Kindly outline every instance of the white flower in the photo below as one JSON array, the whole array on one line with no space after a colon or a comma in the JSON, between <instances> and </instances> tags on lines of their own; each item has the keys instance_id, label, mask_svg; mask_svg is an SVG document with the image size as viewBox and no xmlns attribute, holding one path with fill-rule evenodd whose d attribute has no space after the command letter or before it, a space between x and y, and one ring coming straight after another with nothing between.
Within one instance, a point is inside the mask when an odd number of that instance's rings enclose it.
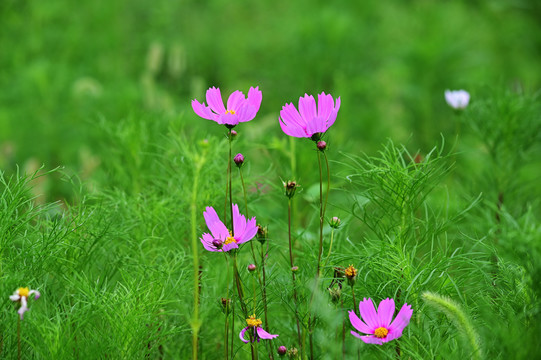
<instances>
[{"instance_id":1,"label":"white flower","mask_svg":"<svg viewBox=\"0 0 541 360\"><path fill-rule=\"evenodd\" d=\"M29 310L27 304L28 297L33 294L35 294L35 299L38 299L40 296L40 292L36 290L31 290L30 291L28 287L24 288L19 288L15 291L13 295L10 296L10 300L21 303L20 309L18 311L19 316L20 314L20 319L23 320L23 316L26 311Z\"/></svg>"},{"instance_id":2,"label":"white flower","mask_svg":"<svg viewBox=\"0 0 541 360\"><path fill-rule=\"evenodd\" d=\"M445 97L446 101L449 105L450 106L455 109L464 109L468 104L470 99L470 95L467 91L463 90L459 90L455 91L446 90L445 93Z\"/></svg>"}]
</instances>

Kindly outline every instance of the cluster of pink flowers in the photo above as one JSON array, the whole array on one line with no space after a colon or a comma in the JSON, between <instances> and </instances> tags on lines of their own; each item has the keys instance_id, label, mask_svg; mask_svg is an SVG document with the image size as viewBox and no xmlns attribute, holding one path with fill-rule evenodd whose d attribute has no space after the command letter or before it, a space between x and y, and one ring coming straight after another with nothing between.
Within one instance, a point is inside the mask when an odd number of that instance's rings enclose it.
<instances>
[{"instance_id":1,"label":"cluster of pink flowers","mask_svg":"<svg viewBox=\"0 0 541 360\"><path fill-rule=\"evenodd\" d=\"M326 143L320 139L334 123L340 108L340 96L335 101L332 96L323 92L318 97L317 105L314 96L306 94L299 98L298 109L291 102L283 106L278 119L282 131L289 136L301 138L309 138L316 142L317 148L323 152L326 148ZM355 311L350 311L349 316L352 326L361 333L368 334L363 336L352 330L351 335L359 338L366 343L375 344L382 344L400 337L404 329L408 325L413 311L410 305L404 304L393 322L392 320L395 310L394 300L388 298L380 302L377 312L371 299L365 299L359 303L360 320ZM213 87L207 90L206 97L207 105L196 100L191 101L194 112L202 118L214 121L231 129L240 123L254 119L261 105L262 94L258 87L251 87L246 98L241 91L235 91L229 96L226 107L223 102L220 89ZM207 226L210 232L203 234L200 240L206 250L213 252L229 252L254 238L258 230L255 217L248 220L239 211L237 204L232 204L233 229L229 230L219 218L214 208L208 206L203 214ZM261 328L262 322L255 314L246 319L247 324L238 335L244 343L250 342L244 337L247 331L252 341L263 339L272 339L278 336L270 334ZM450 105L457 108L464 107L469 100L462 97L455 99L453 94L446 94L446 98ZM244 163L244 155L236 154L234 161L239 167ZM286 348L282 345L278 350L282 357L286 352Z\"/></svg>"}]
</instances>

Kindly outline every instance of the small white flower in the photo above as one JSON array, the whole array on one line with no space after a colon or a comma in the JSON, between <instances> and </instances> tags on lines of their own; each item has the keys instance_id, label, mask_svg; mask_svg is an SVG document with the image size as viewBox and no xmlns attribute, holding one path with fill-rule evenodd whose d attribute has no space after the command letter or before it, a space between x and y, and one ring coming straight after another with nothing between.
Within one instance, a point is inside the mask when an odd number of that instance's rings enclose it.
<instances>
[{"instance_id":1,"label":"small white flower","mask_svg":"<svg viewBox=\"0 0 541 360\"><path fill-rule=\"evenodd\" d=\"M30 291L28 287L24 288L19 288L15 291L13 295L10 296L10 300L16 302L20 302L21 305L18 311L19 316L20 314L20 319L23 320L23 316L25 312L29 310L27 304L28 297L33 294L35 294L35 299L38 299L41 295L39 291L35 290L31 290Z\"/></svg>"},{"instance_id":2,"label":"small white flower","mask_svg":"<svg viewBox=\"0 0 541 360\"><path fill-rule=\"evenodd\" d=\"M445 98L448 105L455 109L464 109L468 104L470 99L470 95L467 91L463 90L459 90L455 91L446 90L445 93Z\"/></svg>"}]
</instances>

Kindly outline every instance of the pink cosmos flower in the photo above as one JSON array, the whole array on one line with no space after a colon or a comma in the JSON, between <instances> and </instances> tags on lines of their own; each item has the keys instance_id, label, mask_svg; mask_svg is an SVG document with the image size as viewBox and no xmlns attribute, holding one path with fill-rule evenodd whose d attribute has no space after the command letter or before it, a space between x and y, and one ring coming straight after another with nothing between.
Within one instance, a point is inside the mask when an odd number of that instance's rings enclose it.
<instances>
[{"instance_id":1,"label":"pink cosmos flower","mask_svg":"<svg viewBox=\"0 0 541 360\"><path fill-rule=\"evenodd\" d=\"M258 111L262 100L262 92L257 88L250 87L247 99L242 92L237 90L230 95L227 102L227 109L224 105L219 88L212 87L207 90L206 94L207 106L203 103L199 103L195 98L192 102L192 107L195 113L202 118L214 121L232 128L240 122L246 122L253 119Z\"/></svg>"},{"instance_id":2,"label":"pink cosmos flower","mask_svg":"<svg viewBox=\"0 0 541 360\"><path fill-rule=\"evenodd\" d=\"M23 288L19 288L15 291L13 295L10 296L10 300L11 300L15 302L20 302L20 307L18 311L21 320L23 320L24 313L29 310L27 304L28 297L33 294L35 294L35 299L38 299L40 296L40 292L36 290L31 290L27 287Z\"/></svg>"},{"instance_id":3,"label":"pink cosmos flower","mask_svg":"<svg viewBox=\"0 0 541 360\"><path fill-rule=\"evenodd\" d=\"M395 319L391 322L395 309L395 305L394 300L388 298L380 302L377 312L371 299L364 298L359 304L359 308L361 316L364 322L356 315L354 311L349 311L350 322L356 330L369 335L363 336L354 331L350 331L352 335L360 339L366 343L383 345L382 344L398 338L401 336L404 329L409 323L413 311L410 305L404 304Z\"/></svg>"},{"instance_id":4,"label":"pink cosmos flower","mask_svg":"<svg viewBox=\"0 0 541 360\"><path fill-rule=\"evenodd\" d=\"M445 98L448 105L455 109L456 109L460 110L465 108L468 104L470 99L470 95L467 91L463 90L459 90L455 91L446 90L445 93Z\"/></svg>"},{"instance_id":5,"label":"pink cosmos flower","mask_svg":"<svg viewBox=\"0 0 541 360\"><path fill-rule=\"evenodd\" d=\"M279 122L283 132L290 136L302 138L310 138L314 135L326 132L330 126L332 126L336 119L337 113L340 107L340 97L337 98L335 103L331 95L323 92L318 95L318 104L317 109L315 100L313 96L307 94L299 99L299 112L292 103L287 104L283 106L280 112Z\"/></svg>"},{"instance_id":6,"label":"pink cosmos flower","mask_svg":"<svg viewBox=\"0 0 541 360\"><path fill-rule=\"evenodd\" d=\"M260 339L272 339L277 337L280 335L274 335L267 332L260 327L262 323L261 319L256 319L255 314L249 317L246 321L248 326L242 329L239 335L240 339L245 343L249 343L251 341L244 339L244 334L249 330L253 331L252 338L252 342L257 340L259 343Z\"/></svg>"},{"instance_id":7,"label":"pink cosmos flower","mask_svg":"<svg viewBox=\"0 0 541 360\"><path fill-rule=\"evenodd\" d=\"M207 226L211 233L204 233L200 239L206 250L215 252L217 251L226 252L232 249L237 249L239 245L252 239L257 233L256 217L252 217L247 223L245 216L240 214L237 204L232 204L234 233L228 230L224 224L219 218L215 210L211 207L207 207L204 216Z\"/></svg>"}]
</instances>

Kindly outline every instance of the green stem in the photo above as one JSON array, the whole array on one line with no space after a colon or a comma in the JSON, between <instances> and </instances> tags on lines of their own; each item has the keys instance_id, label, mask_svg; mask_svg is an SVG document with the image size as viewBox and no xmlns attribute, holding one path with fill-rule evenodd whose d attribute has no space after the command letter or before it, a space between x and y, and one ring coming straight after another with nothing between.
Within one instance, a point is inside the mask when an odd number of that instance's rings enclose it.
<instances>
[{"instance_id":1,"label":"green stem","mask_svg":"<svg viewBox=\"0 0 541 360\"><path fill-rule=\"evenodd\" d=\"M298 301L296 287L296 280L295 273L292 269L294 265L293 264L292 238L291 223L292 216L291 215L292 200L293 199L289 198L288 203L288 231L289 247L290 263L292 278L293 290L293 294L295 309L295 314L297 329L299 345L301 354L301 358L304 358L304 350L302 344L302 339L300 325L298 310Z\"/></svg>"},{"instance_id":2,"label":"green stem","mask_svg":"<svg viewBox=\"0 0 541 360\"><path fill-rule=\"evenodd\" d=\"M331 232L331 236L329 250L323 267L325 268L326 267L331 254L333 242L334 234L334 228L332 228Z\"/></svg>"},{"instance_id":3,"label":"green stem","mask_svg":"<svg viewBox=\"0 0 541 360\"><path fill-rule=\"evenodd\" d=\"M194 307L191 324L192 330L192 359L197 360L198 356L198 335L201 325L199 317L199 270L197 226L197 196L200 173L205 160L205 154L195 160L195 169L193 179L191 202L191 242L193 262L194 278Z\"/></svg>"},{"instance_id":4,"label":"green stem","mask_svg":"<svg viewBox=\"0 0 541 360\"><path fill-rule=\"evenodd\" d=\"M226 262L227 273L226 278L226 293L225 316L225 326L224 337L225 351L224 358L227 360L228 358L228 354L229 322L229 314L230 308L229 297L230 275L229 264L229 260L225 252L223 252ZM233 321L234 323L234 318Z\"/></svg>"},{"instance_id":5,"label":"green stem","mask_svg":"<svg viewBox=\"0 0 541 360\"><path fill-rule=\"evenodd\" d=\"M20 360L21 358L21 344L20 329L20 325L21 321L19 316L18 318L17 327L17 337L18 353L17 359Z\"/></svg>"}]
</instances>

